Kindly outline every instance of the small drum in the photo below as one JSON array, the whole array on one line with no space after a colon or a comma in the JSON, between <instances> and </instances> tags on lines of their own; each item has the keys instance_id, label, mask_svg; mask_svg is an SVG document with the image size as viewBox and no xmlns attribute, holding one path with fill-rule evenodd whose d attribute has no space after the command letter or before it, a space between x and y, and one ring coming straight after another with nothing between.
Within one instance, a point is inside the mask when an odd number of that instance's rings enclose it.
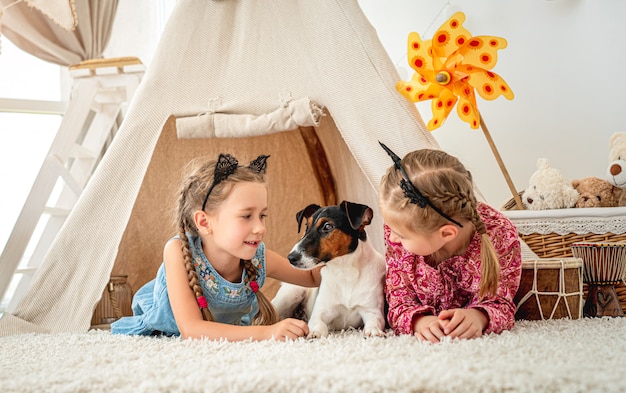
<instances>
[{"instance_id":1,"label":"small drum","mask_svg":"<svg viewBox=\"0 0 626 393\"><path fill-rule=\"evenodd\" d=\"M522 262L522 273L519 290L513 300L516 305L515 319L536 320L542 320L564 318L577 319L581 317L583 292L582 273L583 263L580 258L555 258L549 259L526 260Z\"/></svg>"},{"instance_id":2,"label":"small drum","mask_svg":"<svg viewBox=\"0 0 626 393\"><path fill-rule=\"evenodd\" d=\"M583 259L583 280L588 286L587 297L583 308L584 316L589 317L616 316L625 316L616 292L615 285L622 283L626 276L626 243L594 243L580 242L571 244L572 255Z\"/></svg>"}]
</instances>

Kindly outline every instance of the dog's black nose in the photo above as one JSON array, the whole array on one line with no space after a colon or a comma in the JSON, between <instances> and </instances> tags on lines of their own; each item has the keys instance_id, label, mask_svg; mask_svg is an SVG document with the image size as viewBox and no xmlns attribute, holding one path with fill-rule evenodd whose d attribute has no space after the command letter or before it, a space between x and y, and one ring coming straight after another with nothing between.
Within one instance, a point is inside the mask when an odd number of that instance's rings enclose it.
<instances>
[{"instance_id":1,"label":"dog's black nose","mask_svg":"<svg viewBox=\"0 0 626 393\"><path fill-rule=\"evenodd\" d=\"M297 252L294 251L294 252L289 253L287 259L288 257L288 259L292 265L300 261L301 257L301 254Z\"/></svg>"}]
</instances>

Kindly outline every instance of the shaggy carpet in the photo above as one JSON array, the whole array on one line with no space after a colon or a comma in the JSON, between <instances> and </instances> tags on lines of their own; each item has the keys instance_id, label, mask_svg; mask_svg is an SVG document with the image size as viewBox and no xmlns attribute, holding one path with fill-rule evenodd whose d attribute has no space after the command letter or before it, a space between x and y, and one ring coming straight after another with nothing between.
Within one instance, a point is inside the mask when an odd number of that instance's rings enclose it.
<instances>
[{"instance_id":1,"label":"shaggy carpet","mask_svg":"<svg viewBox=\"0 0 626 393\"><path fill-rule=\"evenodd\" d=\"M232 342L158 337L116 336L107 331L95 330L84 333L26 334L0 338L0 391L5 392L254 392L619 392L626 391L626 318L597 318L593 319L538 321L518 321L511 331L472 340L449 340L436 344L418 342L411 336L389 336L382 338L364 338L360 331L353 330L335 333L326 338L312 340L302 339L286 342Z\"/></svg>"}]
</instances>

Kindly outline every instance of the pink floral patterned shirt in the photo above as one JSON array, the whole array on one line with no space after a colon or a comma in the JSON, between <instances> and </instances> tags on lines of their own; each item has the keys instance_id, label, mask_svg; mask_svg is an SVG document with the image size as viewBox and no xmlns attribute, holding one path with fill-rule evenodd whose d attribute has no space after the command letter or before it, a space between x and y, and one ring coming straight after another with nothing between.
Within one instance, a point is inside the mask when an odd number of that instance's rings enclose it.
<instances>
[{"instance_id":1,"label":"pink floral patterned shirt","mask_svg":"<svg viewBox=\"0 0 626 393\"><path fill-rule=\"evenodd\" d=\"M499 333L514 326L515 305L513 299L519 287L521 275L521 250L517 229L511 221L498 211L484 203L479 203L478 208L479 214L486 225L488 234L499 257L501 268L496 296L489 295L481 300L478 296L481 273L481 236L476 231L464 256L455 256L433 266L424 261L423 257L411 253L404 249L400 243L390 243L389 238L390 228L384 224L387 266L386 283L386 296L389 304L388 321L396 334L414 334L412 322L415 315L437 315L444 310L458 308L474 308L482 310L487 313L489 320L485 333Z\"/></svg>"}]
</instances>

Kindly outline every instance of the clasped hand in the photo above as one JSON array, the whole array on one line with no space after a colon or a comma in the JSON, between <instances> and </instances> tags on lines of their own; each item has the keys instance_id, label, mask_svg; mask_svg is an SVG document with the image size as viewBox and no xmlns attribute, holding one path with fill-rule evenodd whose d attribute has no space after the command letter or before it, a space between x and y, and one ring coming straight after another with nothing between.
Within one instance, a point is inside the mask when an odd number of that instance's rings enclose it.
<instances>
[{"instance_id":1,"label":"clasped hand","mask_svg":"<svg viewBox=\"0 0 626 393\"><path fill-rule=\"evenodd\" d=\"M292 318L287 318L275 324L267 326L268 332L267 338L273 338L279 341L293 340L308 335L309 331L307 323L301 320Z\"/></svg>"},{"instance_id":2,"label":"clasped hand","mask_svg":"<svg viewBox=\"0 0 626 393\"><path fill-rule=\"evenodd\" d=\"M438 316L428 315L421 316L416 319L414 323L414 333L417 339L421 341L429 341L435 343L440 342L443 337L459 338L466 339L480 337L488 322L486 314L479 310L475 309L453 309L442 311Z\"/></svg>"}]
</instances>

